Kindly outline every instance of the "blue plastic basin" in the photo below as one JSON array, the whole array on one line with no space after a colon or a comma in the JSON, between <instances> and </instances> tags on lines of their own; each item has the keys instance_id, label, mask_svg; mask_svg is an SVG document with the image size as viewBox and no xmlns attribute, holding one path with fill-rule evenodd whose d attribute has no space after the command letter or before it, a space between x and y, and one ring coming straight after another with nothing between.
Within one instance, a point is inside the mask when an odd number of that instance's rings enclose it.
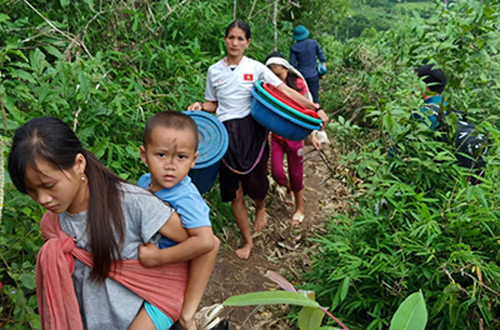
<instances>
[{"instance_id":1,"label":"blue plastic basin","mask_svg":"<svg viewBox=\"0 0 500 330\"><path fill-rule=\"evenodd\" d=\"M317 130L321 129L321 125L314 125L303 122L285 113L271 104L257 93L254 86L252 93L254 97L251 106L251 113L255 120L272 132L289 140L300 141L306 138L310 134L312 130Z\"/></svg>"},{"instance_id":2,"label":"blue plastic basin","mask_svg":"<svg viewBox=\"0 0 500 330\"><path fill-rule=\"evenodd\" d=\"M223 124L213 115L203 111L184 111L183 113L191 117L197 124L199 131L199 143L198 150L199 154L195 166L190 170L189 175L192 181L199 191L202 194L210 190L215 182L219 167L220 161L228 149L229 139L227 131Z\"/></svg>"}]
</instances>

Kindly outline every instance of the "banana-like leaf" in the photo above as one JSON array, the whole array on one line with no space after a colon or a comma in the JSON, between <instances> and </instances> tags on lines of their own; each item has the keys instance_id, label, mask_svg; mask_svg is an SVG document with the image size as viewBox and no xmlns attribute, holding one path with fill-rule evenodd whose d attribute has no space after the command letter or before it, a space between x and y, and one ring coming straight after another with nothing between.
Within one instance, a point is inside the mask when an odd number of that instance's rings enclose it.
<instances>
[{"instance_id":1,"label":"banana-like leaf","mask_svg":"<svg viewBox=\"0 0 500 330\"><path fill-rule=\"evenodd\" d=\"M303 307L298 316L298 326L300 330L314 330L321 326L321 323L325 314L321 309L317 308L307 307Z\"/></svg>"},{"instance_id":2,"label":"banana-like leaf","mask_svg":"<svg viewBox=\"0 0 500 330\"><path fill-rule=\"evenodd\" d=\"M428 313L426 307L424 298L421 291L414 293L407 298L403 302L399 307L396 312L391 321L390 330L424 330L427 322Z\"/></svg>"},{"instance_id":3,"label":"banana-like leaf","mask_svg":"<svg viewBox=\"0 0 500 330\"><path fill-rule=\"evenodd\" d=\"M302 306L313 307L319 307L320 305L316 302L306 297L302 294L298 293L283 291L266 291L264 292L258 292L250 293L242 295L234 296L230 297L223 302L223 306L237 306L260 305L285 304L289 304Z\"/></svg>"}]
</instances>

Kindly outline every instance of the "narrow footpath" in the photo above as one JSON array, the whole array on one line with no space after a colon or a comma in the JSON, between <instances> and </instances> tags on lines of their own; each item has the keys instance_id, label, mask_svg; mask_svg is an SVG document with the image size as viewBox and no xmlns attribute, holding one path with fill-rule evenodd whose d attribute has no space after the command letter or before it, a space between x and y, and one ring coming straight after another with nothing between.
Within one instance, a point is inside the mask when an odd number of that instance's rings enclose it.
<instances>
[{"instance_id":1,"label":"narrow footpath","mask_svg":"<svg viewBox=\"0 0 500 330\"><path fill-rule=\"evenodd\" d=\"M237 235L225 233L219 237L223 243L213 273L206 291L202 306L209 306L213 304L222 302L230 296L258 291L274 290L278 287L272 282L266 279L263 275L269 270L276 271L294 284L300 284L302 274L310 269L310 260L314 250L313 243L310 239L316 237L324 232L323 225L324 220L329 218L333 212L342 211L345 207L344 200L349 193L343 184L337 180L331 179L321 185L320 184L330 173L327 167L319 156L306 161L304 171L305 195L305 218L302 224L297 226L292 226L293 206L288 204L283 193L273 184L270 190L267 203L268 225L262 232L254 233L254 241L255 247L249 260L242 260L236 257L234 251L237 247ZM231 307L226 308L223 315L230 321L233 330L278 329L296 329L290 320L284 319L287 313L287 306L263 306L259 310L249 317L255 306L249 307ZM323 149L331 160L332 150L328 144ZM313 147L306 147L305 152L309 151Z\"/></svg>"}]
</instances>

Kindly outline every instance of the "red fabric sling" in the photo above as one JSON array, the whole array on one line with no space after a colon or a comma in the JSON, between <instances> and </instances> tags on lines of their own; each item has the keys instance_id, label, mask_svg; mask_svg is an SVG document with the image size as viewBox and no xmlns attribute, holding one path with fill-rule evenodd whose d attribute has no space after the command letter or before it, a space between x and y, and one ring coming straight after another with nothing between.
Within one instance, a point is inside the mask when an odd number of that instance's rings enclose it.
<instances>
[{"instance_id":1,"label":"red fabric sling","mask_svg":"<svg viewBox=\"0 0 500 330\"><path fill-rule=\"evenodd\" d=\"M46 241L38 253L36 269L37 298L42 329L59 330L79 330L83 328L80 312L71 276L74 270L74 257L90 267L94 266L92 254L83 249L76 247L73 239L61 230L58 215L48 211L42 218L40 225L43 236ZM128 288L142 298L158 308L174 321L178 319L181 311L188 279L189 266L187 262L166 265L157 267L147 268L143 267L138 260L122 260L114 263L108 277Z\"/></svg>"}]
</instances>

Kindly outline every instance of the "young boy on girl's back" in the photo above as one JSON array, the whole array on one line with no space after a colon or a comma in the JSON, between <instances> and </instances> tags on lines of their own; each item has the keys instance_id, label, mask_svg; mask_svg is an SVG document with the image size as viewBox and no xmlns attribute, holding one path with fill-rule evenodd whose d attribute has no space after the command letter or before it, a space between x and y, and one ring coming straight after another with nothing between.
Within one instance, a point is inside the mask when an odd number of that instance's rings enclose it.
<instances>
[{"instance_id":1,"label":"young boy on girl's back","mask_svg":"<svg viewBox=\"0 0 500 330\"><path fill-rule=\"evenodd\" d=\"M159 248L152 243L139 247L139 255L141 263L147 267L151 267L186 260L191 260L190 275L182 312L179 321L183 329L196 329L194 316L202 297L214 265L220 243L213 233L209 219L209 208L188 176L189 170L195 165L198 154L198 129L196 123L188 116L178 112L168 111L157 114L148 120L145 130L143 145L140 150L142 161L148 165L150 173L143 175L139 180L138 185L149 190L165 202L171 205L180 216L183 226L188 232L190 237L186 242L183 249L177 249L174 242L165 237L160 238ZM170 329L171 320L162 320L164 315L160 312L159 318L156 308L146 302L145 306L136 319L133 325L138 329L146 329L146 325L151 329ZM190 244L186 246L188 240Z\"/></svg>"}]
</instances>

